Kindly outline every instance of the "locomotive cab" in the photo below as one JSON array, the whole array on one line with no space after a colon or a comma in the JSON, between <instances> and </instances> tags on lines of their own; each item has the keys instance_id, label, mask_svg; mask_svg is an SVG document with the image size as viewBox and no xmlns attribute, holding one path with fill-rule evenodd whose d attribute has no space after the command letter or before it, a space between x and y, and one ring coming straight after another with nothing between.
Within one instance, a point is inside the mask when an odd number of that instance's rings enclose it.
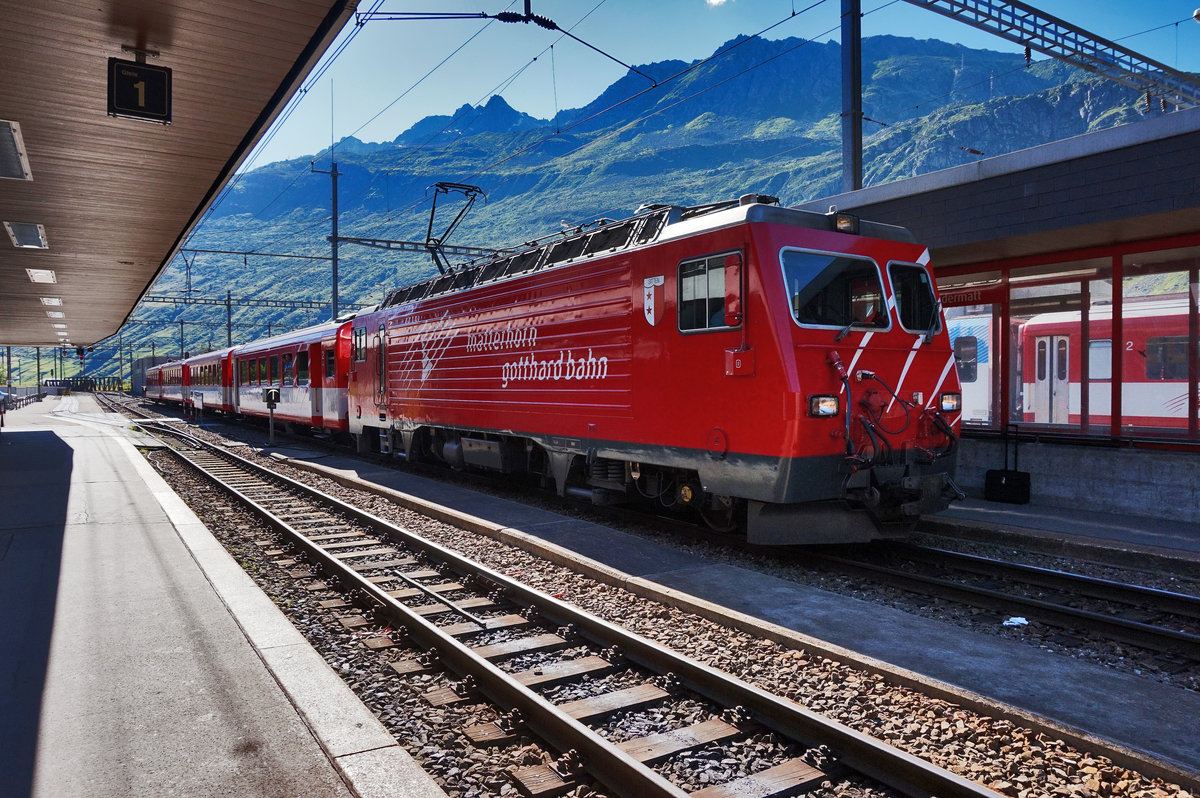
<instances>
[{"instance_id":1,"label":"locomotive cab","mask_svg":"<svg viewBox=\"0 0 1200 798\"><path fill-rule=\"evenodd\" d=\"M851 507L865 510L874 524L914 521L923 513L936 512L963 495L952 480L961 399L953 358L927 262L927 252L914 252L904 231L877 225L875 232L888 236L881 241L838 247L829 251L806 247L783 247L780 260L797 354L797 387L807 400L808 414L799 424L810 429L799 436L810 443L806 454L815 456L821 447L810 442L827 441L826 451L840 455L841 494ZM760 511L751 517L751 536L765 542L794 533L779 530L778 513ZM813 434L813 425L825 424L825 434ZM775 520L755 528L754 518Z\"/></svg>"}]
</instances>

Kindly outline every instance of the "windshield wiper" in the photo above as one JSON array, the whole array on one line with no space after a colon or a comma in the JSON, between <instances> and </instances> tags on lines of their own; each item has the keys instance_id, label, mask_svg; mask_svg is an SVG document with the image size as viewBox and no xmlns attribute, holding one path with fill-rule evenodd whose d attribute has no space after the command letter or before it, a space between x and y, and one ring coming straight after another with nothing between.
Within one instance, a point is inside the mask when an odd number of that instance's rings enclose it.
<instances>
[{"instance_id":1,"label":"windshield wiper","mask_svg":"<svg viewBox=\"0 0 1200 798\"><path fill-rule=\"evenodd\" d=\"M940 317L942 306L942 302L939 297L934 306L932 316L930 323L924 334L924 344L931 343L938 330Z\"/></svg>"}]
</instances>

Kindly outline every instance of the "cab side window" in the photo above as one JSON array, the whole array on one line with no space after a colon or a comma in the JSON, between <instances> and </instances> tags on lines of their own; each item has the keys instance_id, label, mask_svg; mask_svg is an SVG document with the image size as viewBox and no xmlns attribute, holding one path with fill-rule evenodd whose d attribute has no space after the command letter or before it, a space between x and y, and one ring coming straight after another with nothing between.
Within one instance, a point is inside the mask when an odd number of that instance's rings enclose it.
<instances>
[{"instance_id":1,"label":"cab side window","mask_svg":"<svg viewBox=\"0 0 1200 798\"><path fill-rule=\"evenodd\" d=\"M717 255L680 263L678 279L678 304L679 330L683 332L715 329L728 329L725 317L725 255Z\"/></svg>"},{"instance_id":2,"label":"cab side window","mask_svg":"<svg viewBox=\"0 0 1200 798\"><path fill-rule=\"evenodd\" d=\"M941 330L939 309L928 273L924 267L918 264L895 262L889 264L888 269L896 302L897 310L902 328L910 332L937 332Z\"/></svg>"}]
</instances>

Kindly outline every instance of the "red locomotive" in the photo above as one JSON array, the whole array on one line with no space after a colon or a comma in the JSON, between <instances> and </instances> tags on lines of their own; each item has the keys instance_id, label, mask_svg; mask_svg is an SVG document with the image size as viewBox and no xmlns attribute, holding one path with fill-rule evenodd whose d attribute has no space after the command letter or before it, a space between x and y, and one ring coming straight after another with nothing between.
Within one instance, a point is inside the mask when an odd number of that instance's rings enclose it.
<instances>
[{"instance_id":1,"label":"red locomotive","mask_svg":"<svg viewBox=\"0 0 1200 798\"><path fill-rule=\"evenodd\" d=\"M242 414L266 414L258 392L263 385L310 389L294 422L349 432L360 447L421 461L539 476L560 493L607 503L644 498L668 507L692 508L718 529L744 525L751 543L820 543L870 539L880 534L879 522L905 521L942 509L960 493L952 481L961 404L959 383L925 249L905 230L840 214L824 215L780 207L775 199L750 194L740 200L697 207L649 206L630 218L570 230L394 291L378 307L346 321L233 348L234 409ZM340 391L336 412L317 413L312 388L320 380L323 396ZM290 354L294 369L290 384L283 363Z\"/></svg>"},{"instance_id":2,"label":"red locomotive","mask_svg":"<svg viewBox=\"0 0 1200 798\"><path fill-rule=\"evenodd\" d=\"M349 388L349 430L361 441L412 459L540 475L559 491L606 501L641 495L667 506L693 507L716 527L731 526L745 508L750 541L768 543L823 542L875 537L877 520L899 521L944 508L958 491L951 481L961 398L953 358L928 267L928 252L900 228L783 208L750 195L738 201L694 208L653 207L624 220L562 234L393 292L377 310L354 318Z\"/></svg>"}]
</instances>

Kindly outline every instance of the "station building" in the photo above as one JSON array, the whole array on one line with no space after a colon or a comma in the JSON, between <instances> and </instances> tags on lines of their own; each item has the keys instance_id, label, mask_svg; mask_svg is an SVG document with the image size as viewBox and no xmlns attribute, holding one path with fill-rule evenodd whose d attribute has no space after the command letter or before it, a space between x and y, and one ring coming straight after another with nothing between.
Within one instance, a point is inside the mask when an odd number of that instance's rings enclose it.
<instances>
[{"instance_id":1,"label":"station building","mask_svg":"<svg viewBox=\"0 0 1200 798\"><path fill-rule=\"evenodd\" d=\"M1200 391L1200 318L1200 157L1200 111L1197 107L904 180L826 198L802 207L825 212L832 205L861 217L906 226L930 248L963 385L964 434L959 476L968 493L981 493L986 470L1004 467L1003 435L1010 433L1008 464L1031 472L1035 502L1200 521L1200 506L1192 487L1200 481Z\"/></svg>"}]
</instances>

